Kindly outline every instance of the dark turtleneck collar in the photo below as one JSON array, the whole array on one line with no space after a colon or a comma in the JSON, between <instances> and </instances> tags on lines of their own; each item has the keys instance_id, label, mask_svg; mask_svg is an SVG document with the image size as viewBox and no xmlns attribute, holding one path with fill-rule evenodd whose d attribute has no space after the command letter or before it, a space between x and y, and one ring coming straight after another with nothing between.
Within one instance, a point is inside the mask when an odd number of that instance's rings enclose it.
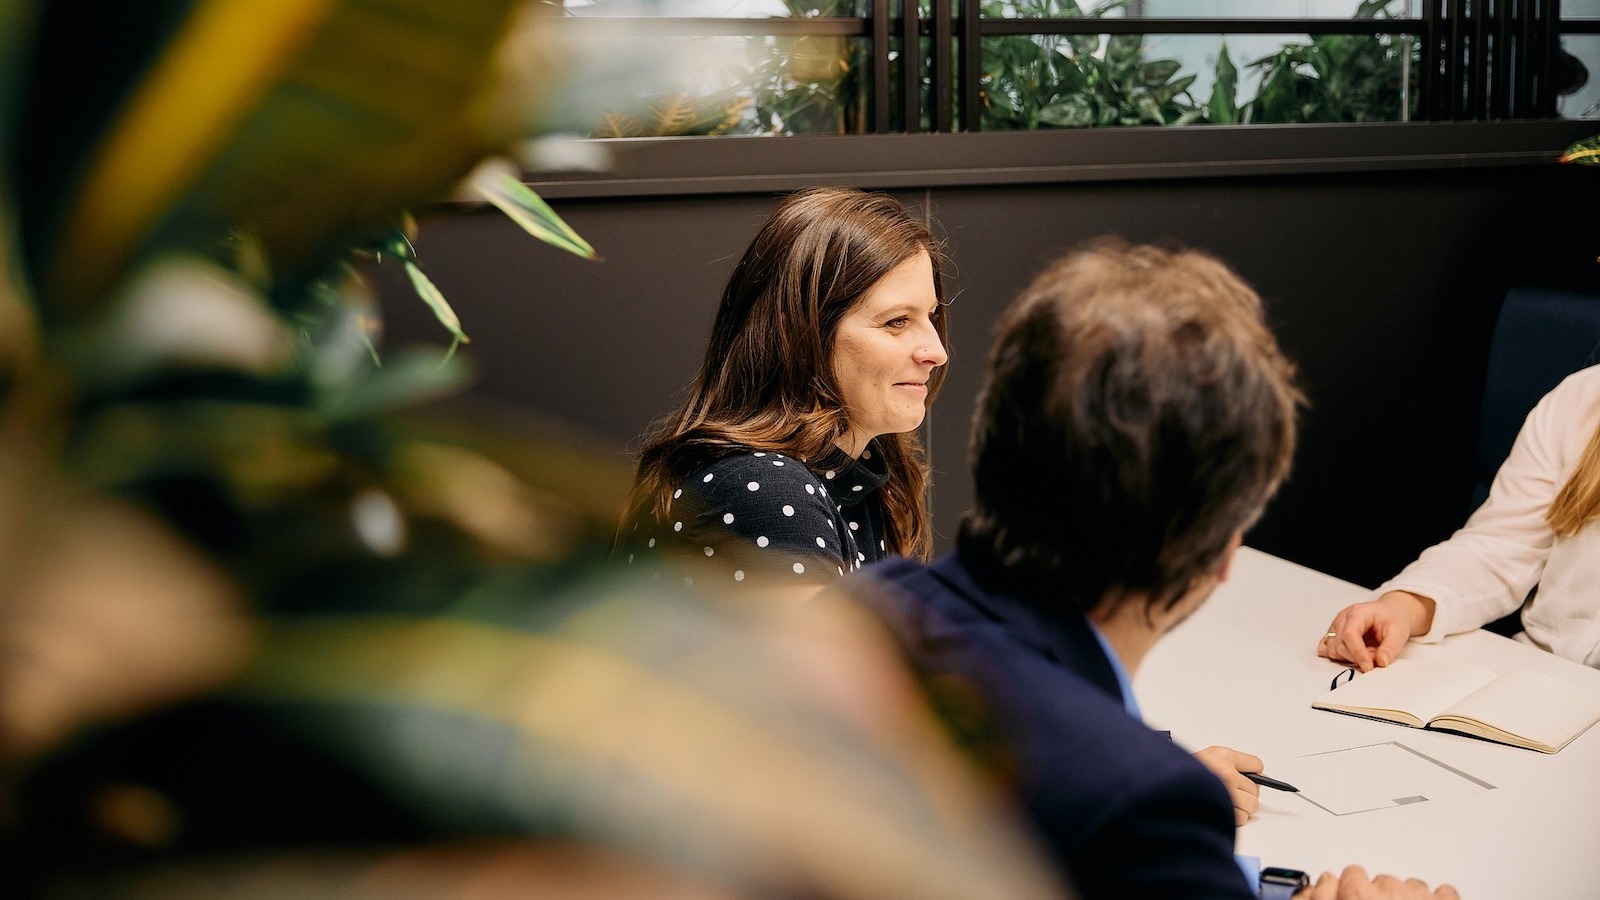
<instances>
[{"instance_id":1,"label":"dark turtleneck collar","mask_svg":"<svg viewBox=\"0 0 1600 900\"><path fill-rule=\"evenodd\" d=\"M855 506L879 490L890 478L882 455L869 445L859 459L854 459L841 449L837 449L816 462L808 465L826 484L835 502L846 507Z\"/></svg>"}]
</instances>

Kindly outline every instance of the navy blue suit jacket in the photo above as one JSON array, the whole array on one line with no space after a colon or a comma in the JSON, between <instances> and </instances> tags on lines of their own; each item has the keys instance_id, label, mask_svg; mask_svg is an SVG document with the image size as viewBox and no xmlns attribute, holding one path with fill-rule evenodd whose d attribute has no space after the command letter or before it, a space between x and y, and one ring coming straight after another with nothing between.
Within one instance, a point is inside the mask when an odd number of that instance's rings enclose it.
<instances>
[{"instance_id":1,"label":"navy blue suit jacket","mask_svg":"<svg viewBox=\"0 0 1600 900\"><path fill-rule=\"evenodd\" d=\"M1037 830L1085 898L1254 898L1233 855L1235 830L1231 801L1222 783L1187 752L1128 713L1112 665L1086 621L1075 613L1049 620L1015 598L986 591L953 554L928 565L906 559L892 559L861 571L866 583L856 592L889 626L918 667L929 675L968 681L978 689L1009 747L1017 790Z\"/></svg>"}]
</instances>

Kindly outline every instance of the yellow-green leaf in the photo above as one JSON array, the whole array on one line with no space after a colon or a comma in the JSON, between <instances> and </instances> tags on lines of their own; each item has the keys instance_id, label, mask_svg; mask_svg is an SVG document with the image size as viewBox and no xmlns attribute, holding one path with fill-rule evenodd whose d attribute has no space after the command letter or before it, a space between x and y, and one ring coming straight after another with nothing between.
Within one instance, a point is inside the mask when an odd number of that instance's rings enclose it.
<instances>
[{"instance_id":1,"label":"yellow-green leaf","mask_svg":"<svg viewBox=\"0 0 1600 900\"><path fill-rule=\"evenodd\" d=\"M1587 165L1595 165L1600 164L1600 134L1576 142L1569 146L1558 160L1563 163L1571 163Z\"/></svg>"},{"instance_id":2,"label":"yellow-green leaf","mask_svg":"<svg viewBox=\"0 0 1600 900\"><path fill-rule=\"evenodd\" d=\"M409 206L439 198L487 153L509 146L519 128L498 108L496 50L507 32L517 0L387 0L209 0L195 5L111 120L71 196L62 199L64 225L48 259L47 300L82 310L100 301L140 254L175 245L210 246L218 228L245 228L260 237L276 275L288 281L314 274L340 246L364 241Z\"/></svg>"},{"instance_id":3,"label":"yellow-green leaf","mask_svg":"<svg viewBox=\"0 0 1600 900\"><path fill-rule=\"evenodd\" d=\"M495 166L486 166L473 177L473 187L489 202L498 208L530 234L551 245L587 259L599 259L595 250L551 209L547 203L509 171Z\"/></svg>"},{"instance_id":4,"label":"yellow-green leaf","mask_svg":"<svg viewBox=\"0 0 1600 900\"><path fill-rule=\"evenodd\" d=\"M442 293L414 262L405 259L404 266L411 283L421 298L433 312L440 323L453 335L456 344L470 342L469 338L464 333L459 319ZM455 348L453 343L451 350L452 354Z\"/></svg>"}]
</instances>

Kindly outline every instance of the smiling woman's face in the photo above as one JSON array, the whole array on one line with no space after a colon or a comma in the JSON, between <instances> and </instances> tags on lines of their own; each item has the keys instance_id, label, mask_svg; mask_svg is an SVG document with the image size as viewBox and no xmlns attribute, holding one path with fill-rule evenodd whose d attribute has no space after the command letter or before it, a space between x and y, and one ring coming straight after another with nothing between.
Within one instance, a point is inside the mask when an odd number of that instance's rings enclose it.
<instances>
[{"instance_id":1,"label":"smiling woman's face","mask_svg":"<svg viewBox=\"0 0 1600 900\"><path fill-rule=\"evenodd\" d=\"M947 356L934 321L940 312L934 286L931 258L923 251L890 270L841 320L835 337L832 364L835 379L844 397L850 418L850 431L837 440L840 447L857 458L871 439L883 434L908 432L918 427L924 419L928 380L934 369L946 363Z\"/></svg>"}]
</instances>

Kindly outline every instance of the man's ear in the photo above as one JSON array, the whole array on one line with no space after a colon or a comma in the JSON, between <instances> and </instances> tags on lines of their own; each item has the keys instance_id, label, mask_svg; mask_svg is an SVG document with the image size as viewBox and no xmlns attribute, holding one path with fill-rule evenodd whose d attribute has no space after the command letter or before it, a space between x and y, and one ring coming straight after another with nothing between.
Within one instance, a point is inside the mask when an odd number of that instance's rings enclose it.
<instances>
[{"instance_id":1,"label":"man's ear","mask_svg":"<svg viewBox=\"0 0 1600 900\"><path fill-rule=\"evenodd\" d=\"M1230 539L1226 548L1223 552L1220 565L1217 572L1217 578L1219 582L1226 581L1235 553L1242 545L1242 530L1236 530Z\"/></svg>"}]
</instances>

